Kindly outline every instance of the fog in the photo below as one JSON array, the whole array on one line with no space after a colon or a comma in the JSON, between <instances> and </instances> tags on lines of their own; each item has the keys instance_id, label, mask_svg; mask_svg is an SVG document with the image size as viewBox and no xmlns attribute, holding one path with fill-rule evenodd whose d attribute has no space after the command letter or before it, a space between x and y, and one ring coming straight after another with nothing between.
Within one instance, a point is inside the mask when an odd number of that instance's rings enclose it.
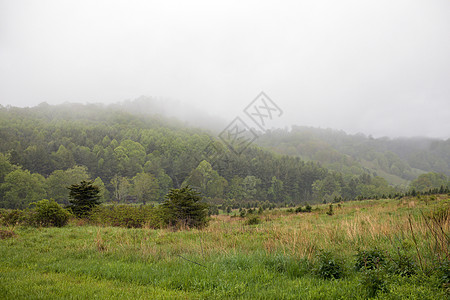
<instances>
[{"instance_id":1,"label":"fog","mask_svg":"<svg viewBox=\"0 0 450 300\"><path fill-rule=\"evenodd\" d=\"M113 103L142 96L157 97L182 103L180 111L171 112L178 116L195 110L228 122L236 116L244 116L243 110L262 90L284 111L274 126L286 127L294 124L343 130L349 133L361 132L375 136L421 136L450 138L450 4L449 0L351 1L104 1L24 1L2 0L0 4L0 105L34 106L42 102L53 104L68 102Z\"/></svg>"}]
</instances>

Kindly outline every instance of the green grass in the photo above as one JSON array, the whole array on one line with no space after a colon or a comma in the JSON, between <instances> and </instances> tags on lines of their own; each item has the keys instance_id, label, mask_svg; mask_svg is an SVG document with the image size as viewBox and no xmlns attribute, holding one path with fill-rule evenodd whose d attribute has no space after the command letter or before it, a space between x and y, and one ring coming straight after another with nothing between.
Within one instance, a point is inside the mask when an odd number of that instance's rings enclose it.
<instances>
[{"instance_id":1,"label":"green grass","mask_svg":"<svg viewBox=\"0 0 450 300\"><path fill-rule=\"evenodd\" d=\"M354 269L356 249L369 249L376 246L394 255L398 249L410 256L417 262L417 273L409 278L390 273L386 282L386 290L376 294L379 299L446 299L449 295L439 282L439 274L433 271L432 259L434 240L421 219L421 212L430 213L438 207L448 207L449 198L441 196L436 200L426 202L418 199L365 201L344 203L340 209L335 206L334 216L325 215L326 205L312 213L292 214L279 210L268 212L261 216L262 223L255 225L245 225L245 219L220 216L212 220L210 226L203 230L191 230L179 231L88 226L78 226L73 222L65 228L31 228L21 227L11 228L17 235L0 241L0 299L51 299L72 298L79 299L94 298L109 299L113 298L132 299L232 299L236 298L267 299L367 299L367 289L361 282L363 274ZM317 265L316 255L320 249L327 250L343 264L343 278L330 280L321 278L314 271ZM418 267L417 248L425 266L423 271ZM411 233L408 217L413 220Z\"/></svg>"}]
</instances>

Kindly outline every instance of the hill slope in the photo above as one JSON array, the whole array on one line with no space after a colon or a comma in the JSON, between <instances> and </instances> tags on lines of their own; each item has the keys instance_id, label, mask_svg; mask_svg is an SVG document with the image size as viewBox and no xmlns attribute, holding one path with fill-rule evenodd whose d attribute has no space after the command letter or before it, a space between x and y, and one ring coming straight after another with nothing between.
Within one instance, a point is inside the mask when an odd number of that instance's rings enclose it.
<instances>
[{"instance_id":1,"label":"hill slope","mask_svg":"<svg viewBox=\"0 0 450 300\"><path fill-rule=\"evenodd\" d=\"M375 139L361 134L357 135L349 135L341 131L295 126L289 131L281 129L271 131L261 136L257 141L259 145L282 154L298 156L306 160L318 161L330 169L354 175L366 172L383 177L391 184L400 184L405 185L419 175L426 172L437 172L450 175L450 140L441 140L426 138L400 138L396 139L382 138Z\"/></svg>"}]
</instances>

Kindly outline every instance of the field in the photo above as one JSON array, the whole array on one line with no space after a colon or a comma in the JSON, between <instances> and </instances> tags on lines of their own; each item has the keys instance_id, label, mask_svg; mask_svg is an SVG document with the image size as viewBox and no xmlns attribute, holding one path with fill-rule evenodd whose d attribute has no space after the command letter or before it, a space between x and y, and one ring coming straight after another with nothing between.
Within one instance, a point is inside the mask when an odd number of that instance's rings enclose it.
<instances>
[{"instance_id":1,"label":"field","mask_svg":"<svg viewBox=\"0 0 450 300\"><path fill-rule=\"evenodd\" d=\"M0 299L56 299L65 298L86 299L90 298L157 299L212 299L235 298L268 299L364 299L371 297L386 299L449 299L448 273L449 195L427 197L348 202L333 206L333 215L327 215L328 205L315 206L311 213L296 213L278 209L256 215L261 223L248 226L248 219L234 218L224 214L214 217L204 230L190 229L177 231L93 226L73 219L68 226L60 228L2 227L3 233L13 231L14 236L0 238ZM375 249L383 254L384 261L377 261L373 270L356 270L355 265L358 251Z\"/></svg>"}]
</instances>

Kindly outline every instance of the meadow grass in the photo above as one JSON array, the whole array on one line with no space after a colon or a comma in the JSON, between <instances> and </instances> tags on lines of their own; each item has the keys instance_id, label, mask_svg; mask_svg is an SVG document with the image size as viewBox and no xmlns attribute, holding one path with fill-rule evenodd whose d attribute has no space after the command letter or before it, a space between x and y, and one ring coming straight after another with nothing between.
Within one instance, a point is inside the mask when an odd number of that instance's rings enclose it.
<instances>
[{"instance_id":1,"label":"meadow grass","mask_svg":"<svg viewBox=\"0 0 450 300\"><path fill-rule=\"evenodd\" d=\"M418 199L355 201L334 205L334 215L330 216L325 213L329 206L319 205L310 213L290 213L285 210L274 210L260 215L261 224L245 226L245 219L222 215L212 218L209 226L201 230L189 229L174 231L167 229L156 230L147 228L134 229L81 225L75 220L63 228L42 228L20 227L2 228L14 231L16 235L0 240L0 299L110 298L139 299L206 299L239 298L264 299L366 299L368 295L367 287L362 282L363 274L355 270L355 255L359 249L382 249L393 259L400 253L412 259L416 272L410 276L402 276L392 271L386 275L385 288L377 293L376 297L386 299L448 299L448 286L442 286L435 262L438 257L445 257L448 245L443 245L437 228L427 222L425 216L449 209L450 198L442 195L433 199ZM342 266L343 276L338 279L324 279L315 272L318 264L317 254L323 250L329 252ZM448 236L449 222L448 216L442 223L443 234Z\"/></svg>"}]
</instances>

